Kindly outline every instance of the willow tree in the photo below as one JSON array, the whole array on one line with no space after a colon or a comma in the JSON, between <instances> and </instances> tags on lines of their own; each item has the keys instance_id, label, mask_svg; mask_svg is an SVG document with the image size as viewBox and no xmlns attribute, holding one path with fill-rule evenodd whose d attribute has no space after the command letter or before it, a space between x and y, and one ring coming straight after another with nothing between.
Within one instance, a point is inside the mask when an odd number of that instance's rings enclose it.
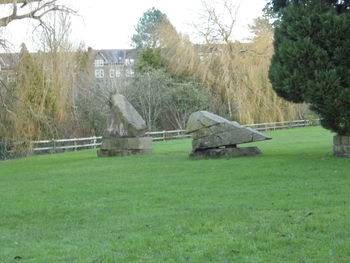
<instances>
[{"instance_id":1,"label":"willow tree","mask_svg":"<svg viewBox=\"0 0 350 263\"><path fill-rule=\"evenodd\" d=\"M59 130L59 136L73 136L76 119L76 107L77 93L75 79L76 79L77 59L75 52L76 51L70 39L71 33L71 25L70 14L61 12L51 12L44 20L44 26L38 27L35 32L36 32L37 45L40 49L40 52L35 56L45 70L46 79L45 84L45 89L53 91L55 95L57 108L56 122L56 126Z\"/></svg>"},{"instance_id":2,"label":"willow tree","mask_svg":"<svg viewBox=\"0 0 350 263\"><path fill-rule=\"evenodd\" d=\"M234 41L234 27L239 6L231 5L229 1L223 1L223 9L226 13L226 17L231 17L228 21L223 19L223 15L213 6L205 5L206 14L203 14L206 19L207 23L203 23L201 28L197 27L204 40L203 44L195 45L187 38L176 32L174 28L164 24L160 32L162 47L159 52L167 65L174 74L181 76L190 76L209 87L219 100L216 109L217 113L224 115L243 123L267 122L288 120L297 118L298 107L278 97L272 88L268 78L268 70L273 52L273 33L271 29L258 32L250 43L240 43Z\"/></svg>"}]
</instances>

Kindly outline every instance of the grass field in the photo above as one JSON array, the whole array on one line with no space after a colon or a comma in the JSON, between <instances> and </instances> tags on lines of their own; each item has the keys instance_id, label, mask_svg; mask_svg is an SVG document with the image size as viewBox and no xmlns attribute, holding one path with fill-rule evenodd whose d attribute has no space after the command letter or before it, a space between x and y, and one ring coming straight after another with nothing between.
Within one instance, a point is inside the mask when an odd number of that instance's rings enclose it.
<instances>
[{"instance_id":1,"label":"grass field","mask_svg":"<svg viewBox=\"0 0 350 263\"><path fill-rule=\"evenodd\" d=\"M0 163L0 262L32 262L36 263L69 262L93 263L118 262L296 262L350 262L350 159L332 158L332 133L318 127L268 132L274 140L256 143L263 152L261 156L229 159L194 160L189 158L190 140L182 140L154 143L154 154L116 158L96 158L96 150L91 150L13 160Z\"/></svg>"}]
</instances>

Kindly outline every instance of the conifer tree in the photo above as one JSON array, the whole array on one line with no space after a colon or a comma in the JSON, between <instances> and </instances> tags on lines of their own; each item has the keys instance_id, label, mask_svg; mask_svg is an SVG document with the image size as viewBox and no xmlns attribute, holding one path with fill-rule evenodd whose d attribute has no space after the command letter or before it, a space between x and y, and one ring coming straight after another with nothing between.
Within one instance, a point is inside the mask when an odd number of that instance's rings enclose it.
<instances>
[{"instance_id":1,"label":"conifer tree","mask_svg":"<svg viewBox=\"0 0 350 263\"><path fill-rule=\"evenodd\" d=\"M269 77L277 94L290 101L298 103L303 102L309 103L314 111L320 115L322 126L341 135L350 135L350 26L350 13L348 0L339 1L333 0L273 0L272 7L278 12L279 18L275 31L274 47L275 51L269 71Z\"/></svg>"}]
</instances>

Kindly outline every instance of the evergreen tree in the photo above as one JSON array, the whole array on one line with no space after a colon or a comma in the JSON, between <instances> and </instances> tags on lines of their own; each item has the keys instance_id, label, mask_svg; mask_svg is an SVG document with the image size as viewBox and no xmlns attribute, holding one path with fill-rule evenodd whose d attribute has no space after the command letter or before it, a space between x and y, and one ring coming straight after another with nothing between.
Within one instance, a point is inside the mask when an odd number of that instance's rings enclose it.
<instances>
[{"instance_id":1,"label":"evergreen tree","mask_svg":"<svg viewBox=\"0 0 350 263\"><path fill-rule=\"evenodd\" d=\"M275 40L274 45L275 51L269 71L269 77L277 94L290 101L299 103L306 102L310 104L312 109L320 115L322 125L326 128L336 132L340 135L350 135L350 26L350 20L349 1L323 0L275 0L271 2L278 12L280 20L275 29Z\"/></svg>"},{"instance_id":2,"label":"evergreen tree","mask_svg":"<svg viewBox=\"0 0 350 263\"><path fill-rule=\"evenodd\" d=\"M162 24L164 22L168 21L167 16L159 10L154 8L154 7L144 12L143 16L139 19L138 23L135 28L136 32L132 38L133 45L138 49L143 49L150 48L152 49L158 47L159 43L159 35L157 31Z\"/></svg>"},{"instance_id":3,"label":"evergreen tree","mask_svg":"<svg viewBox=\"0 0 350 263\"><path fill-rule=\"evenodd\" d=\"M136 66L136 68L137 72L141 73L145 73L146 72L160 69L164 66L159 55L158 53L157 55L156 50L155 50L151 48L146 48L140 51L139 50L138 62Z\"/></svg>"},{"instance_id":4,"label":"evergreen tree","mask_svg":"<svg viewBox=\"0 0 350 263\"><path fill-rule=\"evenodd\" d=\"M172 27L172 26L166 15L159 10L153 7L145 12L139 20L135 28L136 32L132 37L132 41L138 52L138 61L136 65L136 70L141 73L144 73L148 71L159 70L164 66L158 53L160 46L160 30L166 25Z\"/></svg>"},{"instance_id":5,"label":"evergreen tree","mask_svg":"<svg viewBox=\"0 0 350 263\"><path fill-rule=\"evenodd\" d=\"M15 88L16 96L18 99L17 111L17 115L23 117L22 129L25 130L30 139L36 139L42 137L50 137L54 136L53 131L55 127L54 121L56 113L56 99L52 89L48 88L45 82L45 73L42 66L38 64L34 57L29 53L25 45L23 43L22 46L19 57L19 65L17 69L17 73L18 79Z\"/></svg>"}]
</instances>

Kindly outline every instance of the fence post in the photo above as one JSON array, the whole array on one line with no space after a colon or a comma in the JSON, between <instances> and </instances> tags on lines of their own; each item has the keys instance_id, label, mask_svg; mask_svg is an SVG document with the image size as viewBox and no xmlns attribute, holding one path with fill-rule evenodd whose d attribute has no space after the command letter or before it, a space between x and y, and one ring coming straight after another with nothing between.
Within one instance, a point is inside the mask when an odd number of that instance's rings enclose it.
<instances>
[{"instance_id":1,"label":"fence post","mask_svg":"<svg viewBox=\"0 0 350 263\"><path fill-rule=\"evenodd\" d=\"M167 140L166 139L166 133L164 129L163 131L163 141Z\"/></svg>"},{"instance_id":2,"label":"fence post","mask_svg":"<svg viewBox=\"0 0 350 263\"><path fill-rule=\"evenodd\" d=\"M93 140L93 144L94 144L93 148L96 148L96 142L97 144L96 135Z\"/></svg>"},{"instance_id":3,"label":"fence post","mask_svg":"<svg viewBox=\"0 0 350 263\"><path fill-rule=\"evenodd\" d=\"M53 153L56 153L56 144L54 139L52 139L52 143Z\"/></svg>"},{"instance_id":4,"label":"fence post","mask_svg":"<svg viewBox=\"0 0 350 263\"><path fill-rule=\"evenodd\" d=\"M77 141L76 140L78 139L74 138L74 151L78 150L77 149Z\"/></svg>"}]
</instances>

